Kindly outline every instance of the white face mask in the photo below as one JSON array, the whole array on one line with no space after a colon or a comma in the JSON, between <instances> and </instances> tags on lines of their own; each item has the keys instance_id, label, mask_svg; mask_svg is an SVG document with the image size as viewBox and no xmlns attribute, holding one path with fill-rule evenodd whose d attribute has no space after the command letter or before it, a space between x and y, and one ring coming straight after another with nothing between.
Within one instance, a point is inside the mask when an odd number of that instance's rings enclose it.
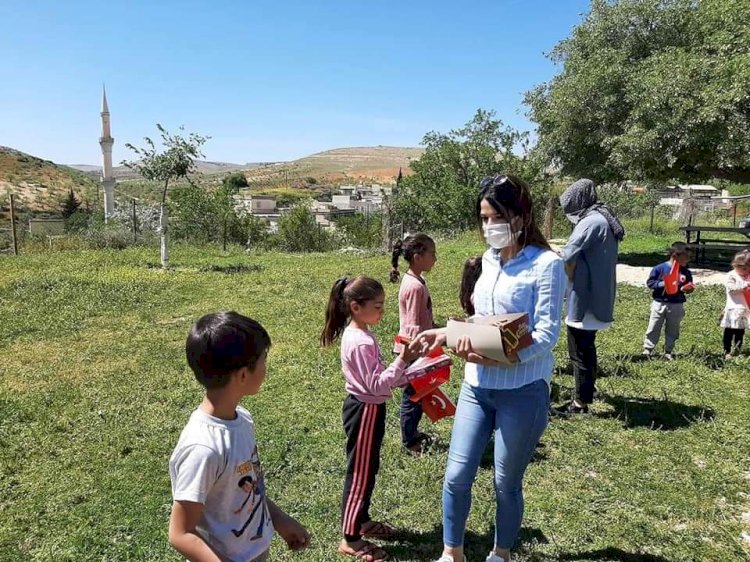
<instances>
[{"instance_id":1,"label":"white face mask","mask_svg":"<svg viewBox=\"0 0 750 562\"><path fill-rule=\"evenodd\" d=\"M575 225L576 224L580 221L580 215L578 214L566 214L566 216L571 223Z\"/></svg>"},{"instance_id":2,"label":"white face mask","mask_svg":"<svg viewBox=\"0 0 750 562\"><path fill-rule=\"evenodd\" d=\"M510 246L516 241L518 236L517 233L513 233L509 223L501 223L499 224L485 224L483 227L483 231L485 239L488 245L495 249L501 249Z\"/></svg>"}]
</instances>

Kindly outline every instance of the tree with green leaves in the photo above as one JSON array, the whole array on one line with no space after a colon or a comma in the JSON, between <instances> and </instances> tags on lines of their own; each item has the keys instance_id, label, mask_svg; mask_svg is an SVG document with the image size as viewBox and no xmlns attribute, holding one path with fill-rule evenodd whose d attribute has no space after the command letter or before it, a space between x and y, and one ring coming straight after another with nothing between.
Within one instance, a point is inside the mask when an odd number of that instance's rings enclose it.
<instances>
[{"instance_id":1,"label":"tree with green leaves","mask_svg":"<svg viewBox=\"0 0 750 562\"><path fill-rule=\"evenodd\" d=\"M694 182L719 177L740 183L750 183L750 6L746 0L592 0L590 12L568 37L554 48L548 57L562 68L552 80L528 92L525 99L531 119L537 124L540 151L566 175L590 177L600 181L640 180L657 184L676 179Z\"/></svg>"},{"instance_id":2,"label":"tree with green leaves","mask_svg":"<svg viewBox=\"0 0 750 562\"><path fill-rule=\"evenodd\" d=\"M75 195L71 187L67 196L63 203L61 213L64 219L69 219L79 209L81 204Z\"/></svg>"},{"instance_id":3,"label":"tree with green leaves","mask_svg":"<svg viewBox=\"0 0 750 562\"><path fill-rule=\"evenodd\" d=\"M248 181L246 175L242 172L233 172L229 174L223 179L222 184L226 187L230 188L236 193L242 188L248 187Z\"/></svg>"},{"instance_id":4,"label":"tree with green leaves","mask_svg":"<svg viewBox=\"0 0 750 562\"><path fill-rule=\"evenodd\" d=\"M331 237L316 221L314 216L306 204L299 204L280 217L278 224L277 240L280 249L291 252L317 252L330 250L332 246Z\"/></svg>"},{"instance_id":5,"label":"tree with green leaves","mask_svg":"<svg viewBox=\"0 0 750 562\"><path fill-rule=\"evenodd\" d=\"M343 238L348 245L360 248L375 248L380 246L383 241L384 228L383 227L384 220L383 213L357 213L353 215L345 215L335 219L336 230Z\"/></svg>"},{"instance_id":6,"label":"tree with green leaves","mask_svg":"<svg viewBox=\"0 0 750 562\"><path fill-rule=\"evenodd\" d=\"M125 146L136 154L137 159L132 161L123 161L124 165L136 171L146 180L162 182L162 189L160 219L160 250L162 267L166 269L169 264L168 233L168 219L167 196L170 183L182 179L190 180L190 176L196 172L195 160L202 157L201 147L210 137L202 136L191 132L187 137L183 136L181 126L179 134L171 134L161 125L157 123L156 127L159 131L161 138L162 149L158 150L151 138L143 137L147 146L139 149L128 142Z\"/></svg>"},{"instance_id":7,"label":"tree with green leaves","mask_svg":"<svg viewBox=\"0 0 750 562\"><path fill-rule=\"evenodd\" d=\"M237 212L234 196L234 190L231 186L223 184L213 189L205 189L192 183L172 190L171 201L173 224L172 229L176 238L199 243L220 242L225 251L228 243L247 244L249 228L255 227L252 215L247 216Z\"/></svg>"},{"instance_id":8,"label":"tree with green leaves","mask_svg":"<svg viewBox=\"0 0 750 562\"><path fill-rule=\"evenodd\" d=\"M479 185L482 178L497 173L512 173L521 177L533 186L539 186L543 175L537 161L528 150L528 135L505 126L492 111L479 109L471 120L464 126L446 133L428 132L421 142L426 148L424 154L410 165L414 174L402 178L394 194L392 203L396 220L403 223L407 229L434 230L462 230L474 224L473 212ZM520 149L522 156L515 154Z\"/></svg>"}]
</instances>

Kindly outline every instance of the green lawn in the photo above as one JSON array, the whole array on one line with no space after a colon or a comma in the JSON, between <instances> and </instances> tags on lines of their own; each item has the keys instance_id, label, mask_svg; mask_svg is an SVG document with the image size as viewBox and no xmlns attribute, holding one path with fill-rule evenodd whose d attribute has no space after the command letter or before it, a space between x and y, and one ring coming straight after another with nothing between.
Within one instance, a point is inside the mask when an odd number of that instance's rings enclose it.
<instances>
[{"instance_id":1,"label":"green lawn","mask_svg":"<svg viewBox=\"0 0 750 562\"><path fill-rule=\"evenodd\" d=\"M179 432L202 395L184 361L184 339L192 321L210 310L235 309L261 320L274 338L267 380L260 395L244 401L255 417L271 497L306 524L314 537L311 550L302 555L287 554L279 540L274 543L272 560L337 561L338 507L345 465L340 410L344 394L337 349L322 351L316 346L330 282L340 274L363 272L384 280L390 267L386 256L247 254L176 246L172 254L175 270L165 273L153 268L158 256L155 249L42 254L0 259L0 561L179 560L165 541L171 498L166 464ZM600 336L603 401L596 402L593 417L551 423L526 477L526 516L517 551L519 560L615 560L620 561L739 560L750 556L742 541L741 514L750 508L750 357L723 364L718 321L725 297L720 287L701 289L689 301L677 362L636 362L648 314L649 296L644 288L620 287L615 327ZM395 559L429 561L439 555L441 540L441 488L451 421L429 426L442 442L426 458L414 459L400 452L396 398L389 405L388 428L372 513L410 530L404 540L389 547ZM463 258L483 250L480 241L468 237L439 244L440 261L429 279L438 320L458 313L457 286ZM490 546L494 507L491 463L484 463L477 480L467 539L469 562L483 560ZM396 287L388 287L388 315L376 330L385 349L397 327ZM552 390L557 402L569 396L573 381L565 372L564 336L556 351L559 367ZM623 247L629 254L659 252L667 241L656 239ZM456 397L462 369L457 364L448 392Z\"/></svg>"}]
</instances>

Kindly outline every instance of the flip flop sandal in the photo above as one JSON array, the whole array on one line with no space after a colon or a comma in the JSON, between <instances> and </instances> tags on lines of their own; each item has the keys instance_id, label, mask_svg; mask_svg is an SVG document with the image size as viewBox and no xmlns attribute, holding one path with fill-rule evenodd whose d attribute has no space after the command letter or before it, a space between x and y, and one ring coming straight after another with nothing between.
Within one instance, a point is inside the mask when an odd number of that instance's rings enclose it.
<instances>
[{"instance_id":1,"label":"flip flop sandal","mask_svg":"<svg viewBox=\"0 0 750 562\"><path fill-rule=\"evenodd\" d=\"M392 540L397 537L399 531L388 523L376 521L371 521L369 526L363 525L360 531L363 537L379 540Z\"/></svg>"},{"instance_id":2,"label":"flip flop sandal","mask_svg":"<svg viewBox=\"0 0 750 562\"><path fill-rule=\"evenodd\" d=\"M359 549L353 552L349 552L339 547L339 553L357 558L365 562L381 562L389 560L388 554L379 546L371 542L365 541L365 544Z\"/></svg>"}]
</instances>

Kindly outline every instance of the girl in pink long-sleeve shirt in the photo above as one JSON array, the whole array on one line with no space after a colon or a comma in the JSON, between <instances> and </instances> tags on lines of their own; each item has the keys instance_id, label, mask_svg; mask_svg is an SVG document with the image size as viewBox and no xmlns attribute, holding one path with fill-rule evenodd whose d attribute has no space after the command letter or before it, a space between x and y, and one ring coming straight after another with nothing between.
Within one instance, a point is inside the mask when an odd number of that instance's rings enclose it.
<instances>
[{"instance_id":1,"label":"girl in pink long-sleeve shirt","mask_svg":"<svg viewBox=\"0 0 750 562\"><path fill-rule=\"evenodd\" d=\"M347 468L342 501L342 529L344 537L338 549L340 553L375 562L388 559L384 550L364 538L385 539L393 538L397 531L388 524L372 520L369 514L370 503L380 462L380 450L385 430L385 403L391 397L391 388L409 383L405 371L408 364L422 354L420 342L415 340L405 347L390 366L385 366L380 349L368 326L377 325L383 317L385 294L382 284L373 279L359 276L354 278L342 277L334 283L327 306L325 326L321 335L321 344L326 347L341 337L341 361L348 395L344 402L342 416L346 438Z\"/></svg>"},{"instance_id":2,"label":"girl in pink long-sleeve shirt","mask_svg":"<svg viewBox=\"0 0 750 562\"><path fill-rule=\"evenodd\" d=\"M409 269L403 277L399 292L399 335L409 340L423 331L435 328L430 293L423 275L431 270L437 260L435 241L427 234L417 233L406 237L404 241L395 243L392 259L391 281L396 282L399 276L398 261L402 255L409 265ZM421 455L431 443L430 437L417 429L423 413L421 403L409 400L415 391L411 385L406 385L404 389L400 406L400 421L403 447L413 455ZM401 347L398 343L394 348L395 353L399 351Z\"/></svg>"}]
</instances>

